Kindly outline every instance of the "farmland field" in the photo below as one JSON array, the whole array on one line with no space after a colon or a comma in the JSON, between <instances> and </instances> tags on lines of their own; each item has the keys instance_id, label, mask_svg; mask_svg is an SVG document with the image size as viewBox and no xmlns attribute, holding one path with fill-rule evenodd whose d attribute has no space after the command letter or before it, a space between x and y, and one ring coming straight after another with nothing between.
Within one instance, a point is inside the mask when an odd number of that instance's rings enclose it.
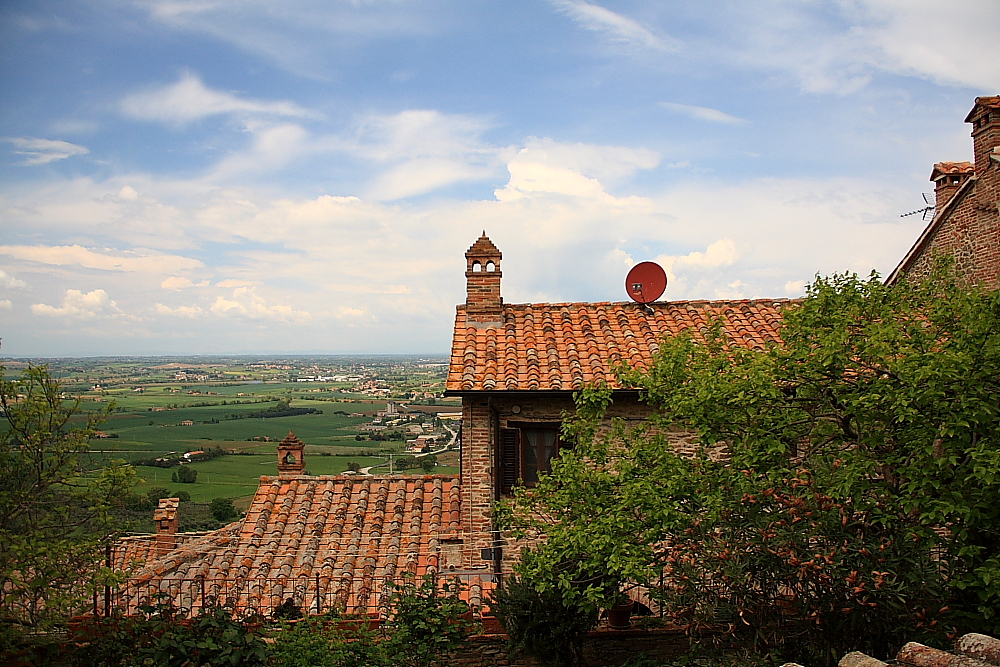
<instances>
[{"instance_id":1,"label":"farmland field","mask_svg":"<svg viewBox=\"0 0 1000 667\"><path fill-rule=\"evenodd\" d=\"M371 473L388 473L387 454L401 455L405 438L415 438L410 424L438 423L434 412L458 410L459 401L442 399L444 364L439 360L374 357L360 358L285 359L272 361L191 359L72 359L47 361L54 377L60 378L67 400L79 396L83 412L110 412L100 428L105 436L90 441L94 468L113 458L136 464L136 492L143 494L154 486L165 487L172 494L187 490L194 502L208 502L217 497L235 498L238 506L256 491L261 475L277 475L277 443L291 431L306 444L306 470L313 475L343 474L353 462L359 467L378 466ZM138 464L156 458L177 459L182 453L218 449L228 452L210 460L183 464L199 472L195 483L173 483L170 478L178 466L158 467ZM388 399L403 407L404 416L391 439L369 439L369 432L358 428L373 421L378 411L385 411ZM313 408L314 413L262 417L260 413L277 409ZM456 453L434 468L435 473L458 473ZM5 377L12 380L26 365L23 361L5 360ZM405 407L422 399L429 415ZM339 374L343 382L317 376ZM437 426L435 432L446 439L450 434ZM402 473L424 474L418 466Z\"/></svg>"}]
</instances>

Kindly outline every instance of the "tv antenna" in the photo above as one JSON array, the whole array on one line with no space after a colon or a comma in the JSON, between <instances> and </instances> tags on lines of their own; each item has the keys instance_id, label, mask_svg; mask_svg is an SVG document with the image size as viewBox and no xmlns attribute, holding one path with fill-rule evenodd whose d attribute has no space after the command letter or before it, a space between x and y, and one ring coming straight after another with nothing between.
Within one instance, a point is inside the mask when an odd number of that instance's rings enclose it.
<instances>
[{"instance_id":1,"label":"tv antenna","mask_svg":"<svg viewBox=\"0 0 1000 667\"><path fill-rule=\"evenodd\" d=\"M664 269L654 262L645 261L635 265L628 273L625 283L626 291L631 298L640 304L647 313L653 313L652 309L648 304L656 301L664 292L667 285L667 277Z\"/></svg>"},{"instance_id":2,"label":"tv antenna","mask_svg":"<svg viewBox=\"0 0 1000 667\"><path fill-rule=\"evenodd\" d=\"M924 201L927 206L901 215L900 217L906 217L918 214L921 214L922 220L926 221L932 216L936 208L935 199L935 195L931 193L921 193Z\"/></svg>"}]
</instances>

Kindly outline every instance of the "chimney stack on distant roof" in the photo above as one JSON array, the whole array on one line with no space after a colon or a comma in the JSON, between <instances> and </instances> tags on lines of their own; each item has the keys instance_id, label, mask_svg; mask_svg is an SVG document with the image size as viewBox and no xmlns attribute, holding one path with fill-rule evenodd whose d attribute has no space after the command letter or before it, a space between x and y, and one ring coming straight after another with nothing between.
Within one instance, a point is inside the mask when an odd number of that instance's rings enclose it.
<instances>
[{"instance_id":1,"label":"chimney stack on distant roof","mask_svg":"<svg viewBox=\"0 0 1000 667\"><path fill-rule=\"evenodd\" d=\"M500 290L501 278L500 262L502 254L483 231L482 235L469 249L465 254L467 261L467 294L466 311L468 321L482 323L499 323L502 318L502 299Z\"/></svg>"},{"instance_id":2,"label":"chimney stack on distant roof","mask_svg":"<svg viewBox=\"0 0 1000 667\"><path fill-rule=\"evenodd\" d=\"M1000 96L976 97L974 106L964 121L973 125L972 133L975 161L975 172L981 180L988 169L1000 169L1000 149L1000 104Z\"/></svg>"},{"instance_id":3,"label":"chimney stack on distant roof","mask_svg":"<svg viewBox=\"0 0 1000 667\"><path fill-rule=\"evenodd\" d=\"M969 162L939 162L934 165L930 179L935 185L935 215L941 211L948 203L961 186L974 172L974 165Z\"/></svg>"},{"instance_id":4,"label":"chimney stack on distant roof","mask_svg":"<svg viewBox=\"0 0 1000 667\"><path fill-rule=\"evenodd\" d=\"M304 443L295 436L291 430L288 435L278 444L278 466L279 476L303 474L305 470L304 457Z\"/></svg>"},{"instance_id":5,"label":"chimney stack on distant roof","mask_svg":"<svg viewBox=\"0 0 1000 667\"><path fill-rule=\"evenodd\" d=\"M179 498L166 498L160 500L153 517L157 527L157 556L163 556L174 548L176 543L176 536L179 526L178 510Z\"/></svg>"}]
</instances>

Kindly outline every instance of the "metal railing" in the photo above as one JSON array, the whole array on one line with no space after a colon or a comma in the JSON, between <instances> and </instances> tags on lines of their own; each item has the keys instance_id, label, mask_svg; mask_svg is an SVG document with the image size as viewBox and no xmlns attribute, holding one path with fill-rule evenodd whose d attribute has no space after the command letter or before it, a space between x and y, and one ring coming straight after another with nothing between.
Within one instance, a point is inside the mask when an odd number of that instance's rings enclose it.
<instances>
[{"instance_id":1,"label":"metal railing","mask_svg":"<svg viewBox=\"0 0 1000 667\"><path fill-rule=\"evenodd\" d=\"M238 579L203 577L187 578L164 578L146 581L130 580L116 587L107 587L94 593L91 610L96 617L116 614L133 615L141 613L141 606L167 603L186 614L195 613L202 608L217 605L226 607L241 617L257 615L270 618L278 607L289 600L305 614L319 614L334 611L344 614L388 616L394 589L403 582L402 578L369 578L349 581L302 575L298 577L267 578L263 577ZM493 584L478 574L439 575L439 585L458 579L462 597L476 611L481 607Z\"/></svg>"}]
</instances>

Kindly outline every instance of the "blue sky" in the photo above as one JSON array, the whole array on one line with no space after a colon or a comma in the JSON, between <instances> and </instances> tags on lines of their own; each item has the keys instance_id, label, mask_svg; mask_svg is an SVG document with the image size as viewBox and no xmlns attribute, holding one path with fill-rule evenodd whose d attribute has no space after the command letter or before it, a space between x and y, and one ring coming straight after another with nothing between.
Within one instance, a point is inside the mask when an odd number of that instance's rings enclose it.
<instances>
[{"instance_id":1,"label":"blue sky","mask_svg":"<svg viewBox=\"0 0 1000 667\"><path fill-rule=\"evenodd\" d=\"M962 122L977 95L1000 94L1000 3L990 0L947 3L910 0L699 2L545 0L508 2L373 0L342 1L82 0L72 3L10 0L0 7L0 326L4 356L306 352L445 352L449 345L455 304L464 301L464 252L484 229L503 252L503 291L506 302L626 300L623 279L632 263L655 259L668 269L667 299L795 297L816 273L891 271L925 224L899 214L919 207L935 161L971 159L969 128Z\"/></svg>"}]
</instances>

